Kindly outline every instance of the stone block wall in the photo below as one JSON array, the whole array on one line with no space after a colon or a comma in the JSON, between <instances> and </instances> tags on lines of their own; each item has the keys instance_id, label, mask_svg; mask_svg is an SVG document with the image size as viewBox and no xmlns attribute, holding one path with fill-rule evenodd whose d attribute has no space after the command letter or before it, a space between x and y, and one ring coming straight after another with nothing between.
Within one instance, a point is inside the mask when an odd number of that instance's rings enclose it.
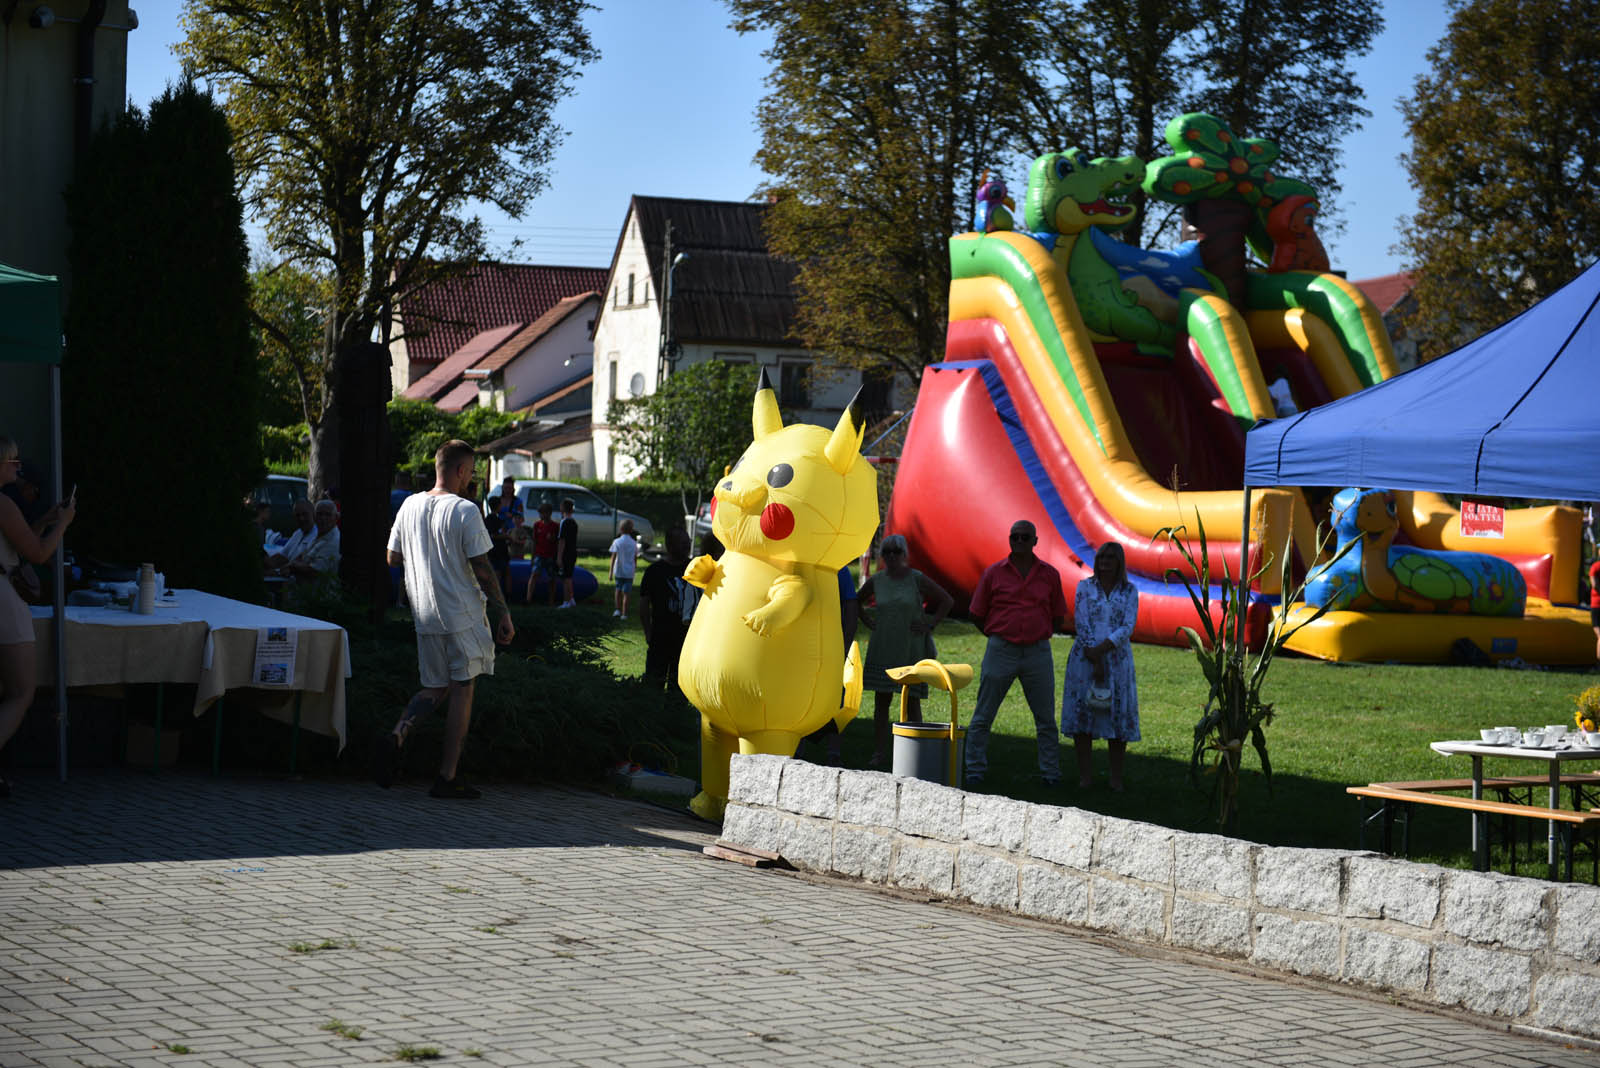
<instances>
[{"instance_id":1,"label":"stone block wall","mask_svg":"<svg viewBox=\"0 0 1600 1068\"><path fill-rule=\"evenodd\" d=\"M841 875L1329 981L1343 983L1585 1038L1600 1038L1600 887L1446 869L1363 852L1262 846L1220 836L1182 832L1073 809L1016 801L877 772L842 770L771 756L735 756L722 837L730 842L777 851L798 868Z\"/></svg>"}]
</instances>

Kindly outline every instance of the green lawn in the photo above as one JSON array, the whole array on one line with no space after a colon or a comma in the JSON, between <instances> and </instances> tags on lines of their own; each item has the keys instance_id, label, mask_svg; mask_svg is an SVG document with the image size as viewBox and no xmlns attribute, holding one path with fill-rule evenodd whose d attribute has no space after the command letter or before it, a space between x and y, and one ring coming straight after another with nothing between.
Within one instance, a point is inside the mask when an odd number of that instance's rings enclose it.
<instances>
[{"instance_id":1,"label":"green lawn","mask_svg":"<svg viewBox=\"0 0 1600 1068\"><path fill-rule=\"evenodd\" d=\"M1273 664L1263 695L1278 711L1267 731L1274 776L1270 795L1251 750L1241 784L1240 836L1263 843L1352 848L1357 844L1357 802L1343 792L1346 785L1382 781L1470 776L1467 758L1443 758L1428 749L1429 741L1474 737L1482 726L1570 723L1573 696L1594 681L1593 673L1402 665L1339 665L1281 656ZM1129 745L1125 794L1107 790L1104 746L1096 746L1096 786L1084 792L1076 788L1070 742L1061 749L1066 786L1050 789L1038 782L1032 719L1017 685L1009 692L994 726L986 791L1022 799L1063 804L1192 831L1216 830L1208 781L1198 789L1188 775L1193 729L1206 689L1192 653L1174 648L1136 645L1135 660L1140 696L1142 741ZM1412 829L1412 856L1454 866L1469 866L1466 815L1431 809L1417 812ZM935 634L942 660L980 665L985 638L970 624L947 621ZM612 662L624 676L642 672L645 647L633 604L627 622L617 625ZM872 750L872 718L869 706L843 736L845 766L863 768ZM611 589L604 560L583 560L601 580L601 594L579 610L611 612ZM1486 762L1486 774L1534 774L1544 769L1524 762ZM1055 641L1057 701L1070 639ZM928 719L944 719L948 700L935 693L924 708ZM976 684L959 694L962 723L970 717Z\"/></svg>"}]
</instances>

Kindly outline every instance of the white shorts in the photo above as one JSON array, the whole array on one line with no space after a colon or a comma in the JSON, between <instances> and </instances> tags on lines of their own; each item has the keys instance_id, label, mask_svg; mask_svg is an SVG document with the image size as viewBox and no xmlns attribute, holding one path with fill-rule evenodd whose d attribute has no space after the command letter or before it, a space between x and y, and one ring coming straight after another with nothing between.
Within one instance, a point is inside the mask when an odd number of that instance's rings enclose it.
<instances>
[{"instance_id":1,"label":"white shorts","mask_svg":"<svg viewBox=\"0 0 1600 1068\"><path fill-rule=\"evenodd\" d=\"M446 687L451 682L469 681L480 675L493 675L495 648L487 623L466 630L448 634L417 634L417 642L420 678L423 687L429 689Z\"/></svg>"}]
</instances>

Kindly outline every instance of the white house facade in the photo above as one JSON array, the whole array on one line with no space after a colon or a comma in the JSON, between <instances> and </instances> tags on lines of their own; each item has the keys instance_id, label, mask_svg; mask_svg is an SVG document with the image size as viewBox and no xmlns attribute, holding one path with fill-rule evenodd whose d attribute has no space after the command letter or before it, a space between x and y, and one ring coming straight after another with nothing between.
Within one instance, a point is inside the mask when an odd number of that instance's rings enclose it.
<instances>
[{"instance_id":1,"label":"white house facade","mask_svg":"<svg viewBox=\"0 0 1600 1068\"><path fill-rule=\"evenodd\" d=\"M794 319L793 267L767 253L760 222L767 205L634 196L623 226L594 326L593 447L598 477L626 479L638 474L636 464L618 452L607 419L611 401L652 394L661 384L663 328L662 295L667 287L662 265L669 248L674 259L682 255L671 275L673 338L678 346L677 369L710 359L761 365L780 392L780 403L806 421L831 426L861 387L861 373L829 364L789 341Z\"/></svg>"}]
</instances>

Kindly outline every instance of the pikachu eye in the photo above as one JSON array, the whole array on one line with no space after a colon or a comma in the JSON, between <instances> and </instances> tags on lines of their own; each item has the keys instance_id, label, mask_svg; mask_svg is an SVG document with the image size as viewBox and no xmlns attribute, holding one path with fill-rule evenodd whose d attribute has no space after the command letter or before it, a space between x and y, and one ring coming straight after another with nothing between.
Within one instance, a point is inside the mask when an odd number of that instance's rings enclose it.
<instances>
[{"instance_id":1,"label":"pikachu eye","mask_svg":"<svg viewBox=\"0 0 1600 1068\"><path fill-rule=\"evenodd\" d=\"M790 464L780 463L772 467L767 474L766 482L774 488L782 487L790 483L794 476L794 470Z\"/></svg>"}]
</instances>

